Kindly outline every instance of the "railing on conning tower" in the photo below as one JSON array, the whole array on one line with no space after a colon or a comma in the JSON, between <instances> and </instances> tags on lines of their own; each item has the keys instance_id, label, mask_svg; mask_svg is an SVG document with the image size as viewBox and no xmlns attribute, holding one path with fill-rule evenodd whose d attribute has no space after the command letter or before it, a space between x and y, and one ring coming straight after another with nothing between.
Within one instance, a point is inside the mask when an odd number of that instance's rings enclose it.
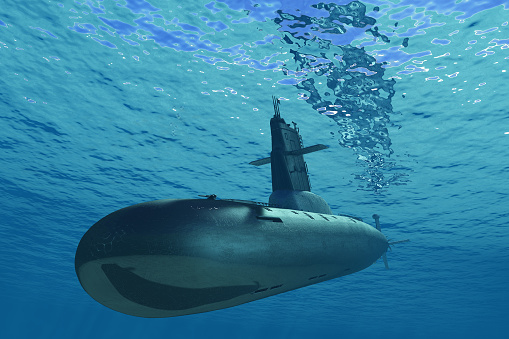
<instances>
[{"instance_id":1,"label":"railing on conning tower","mask_svg":"<svg viewBox=\"0 0 509 339\"><path fill-rule=\"evenodd\" d=\"M304 148L302 136L300 135L299 130L296 126L296 123L293 124L295 124L295 128L298 134L299 138L299 140L301 148Z\"/></svg>"}]
</instances>

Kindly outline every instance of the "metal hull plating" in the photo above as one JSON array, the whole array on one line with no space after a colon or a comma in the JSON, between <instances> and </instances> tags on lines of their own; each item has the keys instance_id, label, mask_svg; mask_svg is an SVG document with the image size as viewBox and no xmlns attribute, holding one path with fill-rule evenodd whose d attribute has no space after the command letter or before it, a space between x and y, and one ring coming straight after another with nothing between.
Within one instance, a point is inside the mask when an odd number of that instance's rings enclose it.
<instances>
[{"instance_id":1,"label":"metal hull plating","mask_svg":"<svg viewBox=\"0 0 509 339\"><path fill-rule=\"evenodd\" d=\"M387 250L388 242L383 234L365 223L346 217L276 208L223 200L191 199L187 200L159 200L131 206L117 211L100 220L83 236L77 249L75 262L76 272L83 287L95 300L116 311L140 317L170 317L210 311L234 306L356 272L370 266Z\"/></svg>"}]
</instances>

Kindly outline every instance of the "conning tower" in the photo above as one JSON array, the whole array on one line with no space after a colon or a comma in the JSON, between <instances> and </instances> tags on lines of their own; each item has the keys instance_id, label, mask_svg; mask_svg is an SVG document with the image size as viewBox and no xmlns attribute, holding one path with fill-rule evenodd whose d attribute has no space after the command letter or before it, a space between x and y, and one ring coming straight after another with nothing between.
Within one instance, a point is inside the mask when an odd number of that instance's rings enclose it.
<instances>
[{"instance_id":1,"label":"conning tower","mask_svg":"<svg viewBox=\"0 0 509 339\"><path fill-rule=\"evenodd\" d=\"M280 101L273 96L274 114L270 121L272 141L272 150L270 158L265 158L251 162L252 165L259 166L270 163L272 176L272 188L273 192L269 199L269 204L283 208L328 214L332 214L330 208L323 198L310 192L311 189L306 164L302 155L328 148L327 146L320 144L304 148L301 137L295 123L291 128L280 115L279 107Z\"/></svg>"}]
</instances>

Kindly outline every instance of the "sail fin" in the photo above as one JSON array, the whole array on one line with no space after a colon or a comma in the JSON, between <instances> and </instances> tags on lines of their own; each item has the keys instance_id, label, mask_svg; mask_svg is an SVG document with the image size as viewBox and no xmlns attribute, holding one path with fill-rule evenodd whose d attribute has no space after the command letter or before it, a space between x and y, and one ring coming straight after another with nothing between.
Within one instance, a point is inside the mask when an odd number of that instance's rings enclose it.
<instances>
[{"instance_id":1,"label":"sail fin","mask_svg":"<svg viewBox=\"0 0 509 339\"><path fill-rule=\"evenodd\" d=\"M328 147L328 146L321 144L315 144L317 145L310 146L300 149L292 151L287 152L288 155L302 155L318 151L329 148Z\"/></svg>"},{"instance_id":2,"label":"sail fin","mask_svg":"<svg viewBox=\"0 0 509 339\"><path fill-rule=\"evenodd\" d=\"M253 161L248 164L250 164L255 166L259 166L263 165L268 164L271 162L271 158L270 157L266 157L268 158L265 158Z\"/></svg>"},{"instance_id":3,"label":"sail fin","mask_svg":"<svg viewBox=\"0 0 509 339\"><path fill-rule=\"evenodd\" d=\"M321 144L316 144L318 145L309 146L301 149L285 152L286 155L302 155L314 152L328 148L328 146ZM264 158L250 162L249 164L256 166L259 166L271 163L271 157L266 157L268 158Z\"/></svg>"}]
</instances>

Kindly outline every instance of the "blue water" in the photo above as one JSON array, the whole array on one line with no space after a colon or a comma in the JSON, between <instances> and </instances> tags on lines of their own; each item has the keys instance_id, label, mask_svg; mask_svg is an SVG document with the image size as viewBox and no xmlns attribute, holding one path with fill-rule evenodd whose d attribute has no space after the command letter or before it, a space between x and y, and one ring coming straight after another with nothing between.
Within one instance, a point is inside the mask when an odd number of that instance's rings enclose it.
<instances>
[{"instance_id":1,"label":"blue water","mask_svg":"<svg viewBox=\"0 0 509 339\"><path fill-rule=\"evenodd\" d=\"M241 0L201 1L154 0L2 1L0 5L0 297L0 336L6 338L506 338L509 327L509 113L507 106L509 59L509 1L463 1L459 0L338 2L333 6L313 0L255 1ZM306 156L314 192L326 198L335 213L357 215L372 223L371 214L379 213L385 235L392 240L412 239L388 252L390 271L379 262L358 273L229 309L179 318L145 319L122 315L97 303L83 291L74 272L74 253L81 237L91 225L110 212L135 203L166 198L194 198L201 194L215 194L219 197L267 201L271 190L269 167L251 167L248 162L267 156L270 149L269 119L272 115L272 95L280 96L282 117L298 123L305 146L323 142L330 149Z\"/></svg>"}]
</instances>

